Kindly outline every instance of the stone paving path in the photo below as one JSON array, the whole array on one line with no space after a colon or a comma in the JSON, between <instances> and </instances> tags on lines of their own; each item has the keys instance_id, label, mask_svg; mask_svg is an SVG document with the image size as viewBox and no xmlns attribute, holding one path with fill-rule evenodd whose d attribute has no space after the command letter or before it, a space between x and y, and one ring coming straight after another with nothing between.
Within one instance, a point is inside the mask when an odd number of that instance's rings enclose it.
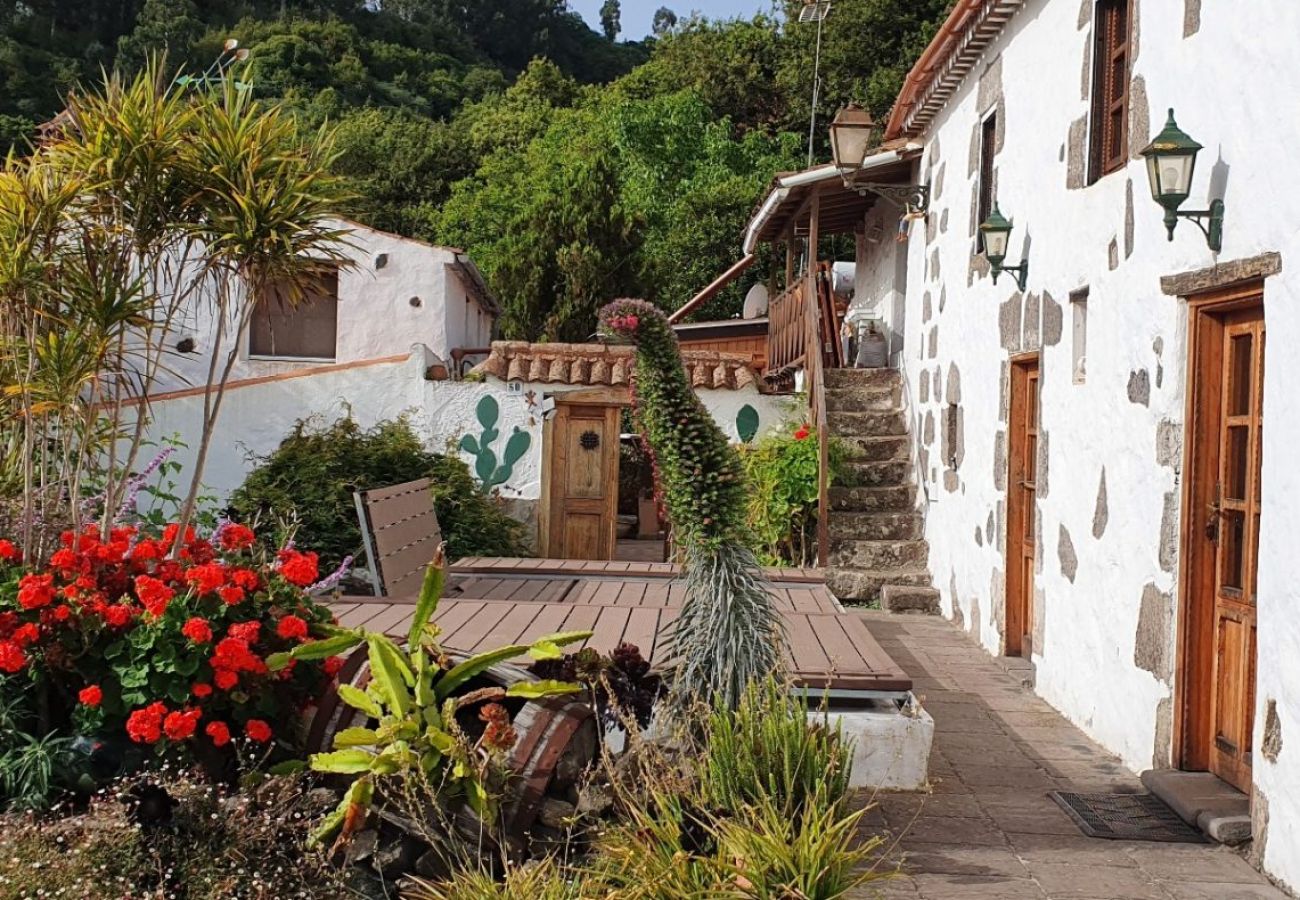
<instances>
[{"instance_id":1,"label":"stone paving path","mask_svg":"<svg viewBox=\"0 0 1300 900\"><path fill-rule=\"evenodd\" d=\"M963 900L967 898L1091 900L1247 900L1286 897L1240 855L1224 846L1111 841L1087 838L1045 793L1057 789L1090 792L1142 792L1138 778L1039 698L1019 685L965 634L943 619L864 612L874 635L896 662L915 679L915 690L937 725L930 765L932 794L879 794L867 818L868 831L890 835L889 862L901 864L902 876L854 895L855 900L879 896L891 900Z\"/></svg>"}]
</instances>

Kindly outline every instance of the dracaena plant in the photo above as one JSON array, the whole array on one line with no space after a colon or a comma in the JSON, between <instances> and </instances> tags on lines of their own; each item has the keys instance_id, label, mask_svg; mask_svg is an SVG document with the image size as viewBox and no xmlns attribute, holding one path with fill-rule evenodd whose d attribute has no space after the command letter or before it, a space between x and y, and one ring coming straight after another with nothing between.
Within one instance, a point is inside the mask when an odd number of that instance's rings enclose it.
<instances>
[{"instance_id":1,"label":"dracaena plant","mask_svg":"<svg viewBox=\"0 0 1300 900\"><path fill-rule=\"evenodd\" d=\"M446 800L463 798L485 823L494 819L496 799L489 790L491 768L512 746L516 737L505 710L496 702L508 697L530 700L579 692L580 684L542 679L466 691L471 681L495 665L526 654L536 660L559 659L562 646L589 638L590 631L554 633L527 644L509 645L453 663L438 641L440 629L432 622L445 584L444 550L440 547L426 572L405 646L384 635L360 629L339 629L331 636L267 659L272 671L287 666L291 660L304 661L329 657L366 645L371 677L365 689L346 684L337 686L340 700L370 717L367 725L342 729L334 738L334 750L310 756L310 768L325 773L357 776L334 812L324 820L311 837L317 844L336 834L343 843L362 826L382 779L416 774L441 787ZM479 714L487 726L479 739L471 739L456 722L457 711L471 704L485 704Z\"/></svg>"}]
</instances>

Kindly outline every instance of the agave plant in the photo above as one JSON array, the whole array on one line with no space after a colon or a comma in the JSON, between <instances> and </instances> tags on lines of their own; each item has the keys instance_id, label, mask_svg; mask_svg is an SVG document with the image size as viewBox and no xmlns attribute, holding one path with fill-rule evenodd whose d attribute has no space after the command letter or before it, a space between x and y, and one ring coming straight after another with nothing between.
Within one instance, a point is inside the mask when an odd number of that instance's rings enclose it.
<instances>
[{"instance_id":1,"label":"agave plant","mask_svg":"<svg viewBox=\"0 0 1300 900\"><path fill-rule=\"evenodd\" d=\"M344 683L338 686L339 699L373 720L368 726L347 728L336 734L333 751L311 755L309 766L319 772L357 776L336 810L312 833L313 844L337 834L342 843L361 827L374 800L378 779L414 773L442 787L449 800L461 795L483 822L493 820L496 800L487 789L487 768L492 749L470 740L456 723L456 712L465 704L512 697L530 700L579 692L581 685L553 680L524 681L505 688L492 688L460 694L470 681L496 665L525 654L537 660L560 658L562 646L589 638L591 631L553 633L527 644L511 645L478 654L453 665L444 663L448 656L438 642L439 628L431 622L445 585L445 555L441 546L426 571L405 647L384 635L357 629L339 629L325 638L299 645L292 651L268 657L267 664L274 671L294 660L324 659L366 644L371 678L364 690Z\"/></svg>"}]
</instances>

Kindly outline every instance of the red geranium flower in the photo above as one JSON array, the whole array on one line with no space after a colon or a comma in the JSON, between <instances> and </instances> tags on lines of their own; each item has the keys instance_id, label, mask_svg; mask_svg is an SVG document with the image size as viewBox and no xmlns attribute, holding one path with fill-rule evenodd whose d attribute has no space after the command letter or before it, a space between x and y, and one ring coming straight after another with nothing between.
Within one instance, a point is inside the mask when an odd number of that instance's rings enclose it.
<instances>
[{"instance_id":1,"label":"red geranium flower","mask_svg":"<svg viewBox=\"0 0 1300 900\"><path fill-rule=\"evenodd\" d=\"M75 570L78 566L78 558L75 552L69 548L63 548L54 552L50 558L50 566L53 568L68 571Z\"/></svg>"},{"instance_id":2,"label":"red geranium flower","mask_svg":"<svg viewBox=\"0 0 1300 900\"><path fill-rule=\"evenodd\" d=\"M219 532L219 542L224 549L232 551L246 549L252 546L255 541L255 535L252 529L245 525L234 523L228 523Z\"/></svg>"},{"instance_id":3,"label":"red geranium flower","mask_svg":"<svg viewBox=\"0 0 1300 900\"><path fill-rule=\"evenodd\" d=\"M29 610L37 609L49 605L54 599L53 576L49 574L39 575L28 573L20 579L17 599L23 608Z\"/></svg>"},{"instance_id":4,"label":"red geranium flower","mask_svg":"<svg viewBox=\"0 0 1300 900\"><path fill-rule=\"evenodd\" d=\"M801 441L806 439L811 435L808 426L804 425L795 430L793 435L795 439Z\"/></svg>"},{"instance_id":5,"label":"red geranium flower","mask_svg":"<svg viewBox=\"0 0 1300 900\"><path fill-rule=\"evenodd\" d=\"M182 634L194 643L208 643L212 641L213 635L209 621L199 617L192 617L181 627Z\"/></svg>"},{"instance_id":6,"label":"red geranium flower","mask_svg":"<svg viewBox=\"0 0 1300 900\"><path fill-rule=\"evenodd\" d=\"M224 585L226 573L223 566L218 563L207 563L194 566L185 571L184 576L187 583L191 584L199 595L206 595L214 592Z\"/></svg>"},{"instance_id":7,"label":"red geranium flower","mask_svg":"<svg viewBox=\"0 0 1300 900\"><path fill-rule=\"evenodd\" d=\"M151 540L141 540L132 548L130 556L132 560L143 562L161 559L165 554L165 550L158 542Z\"/></svg>"},{"instance_id":8,"label":"red geranium flower","mask_svg":"<svg viewBox=\"0 0 1300 900\"><path fill-rule=\"evenodd\" d=\"M0 539L0 559L7 561L17 561L21 556L21 552L18 548L12 541L5 539Z\"/></svg>"},{"instance_id":9,"label":"red geranium flower","mask_svg":"<svg viewBox=\"0 0 1300 900\"><path fill-rule=\"evenodd\" d=\"M229 574L229 579L232 584L246 591L255 591L260 585L260 578L256 571L243 568L239 568L232 570Z\"/></svg>"},{"instance_id":10,"label":"red geranium flower","mask_svg":"<svg viewBox=\"0 0 1300 900\"><path fill-rule=\"evenodd\" d=\"M22 670L26 664L27 658L22 648L15 642L5 640L0 642L0 670L12 674Z\"/></svg>"},{"instance_id":11,"label":"red geranium flower","mask_svg":"<svg viewBox=\"0 0 1300 900\"><path fill-rule=\"evenodd\" d=\"M126 729L129 737L135 742L151 744L155 743L162 738L163 721L168 714L166 706L160 701L156 701L148 706L134 711L127 718Z\"/></svg>"},{"instance_id":12,"label":"red geranium flower","mask_svg":"<svg viewBox=\"0 0 1300 900\"><path fill-rule=\"evenodd\" d=\"M245 594L244 589L238 586L230 585L219 588L218 593L223 602L229 605L235 605L241 602L245 599Z\"/></svg>"},{"instance_id":13,"label":"red geranium flower","mask_svg":"<svg viewBox=\"0 0 1300 900\"><path fill-rule=\"evenodd\" d=\"M61 604L51 609L51 614L54 620L59 622L63 622L69 619L72 614L72 610L67 604Z\"/></svg>"},{"instance_id":14,"label":"red geranium flower","mask_svg":"<svg viewBox=\"0 0 1300 900\"><path fill-rule=\"evenodd\" d=\"M193 685L191 691L194 696L201 699L208 697L213 693L213 686L204 682L198 682Z\"/></svg>"},{"instance_id":15,"label":"red geranium flower","mask_svg":"<svg viewBox=\"0 0 1300 900\"><path fill-rule=\"evenodd\" d=\"M88 685L79 691L78 695L78 699L81 704L91 708L99 706L103 698L103 693L101 688L96 685Z\"/></svg>"},{"instance_id":16,"label":"red geranium flower","mask_svg":"<svg viewBox=\"0 0 1300 900\"><path fill-rule=\"evenodd\" d=\"M263 743L270 741L272 734L272 729L265 721L258 719L249 719L245 725L245 734L250 738L255 741Z\"/></svg>"},{"instance_id":17,"label":"red geranium flower","mask_svg":"<svg viewBox=\"0 0 1300 900\"><path fill-rule=\"evenodd\" d=\"M134 612L132 608L123 604L117 604L104 607L102 615L106 623L112 627L117 628L123 627L129 623Z\"/></svg>"},{"instance_id":18,"label":"red geranium flower","mask_svg":"<svg viewBox=\"0 0 1300 900\"><path fill-rule=\"evenodd\" d=\"M278 556L280 565L279 572L284 579L299 587L306 587L316 582L319 576L317 554L313 552L302 552L290 549L283 549Z\"/></svg>"},{"instance_id":19,"label":"red geranium flower","mask_svg":"<svg viewBox=\"0 0 1300 900\"><path fill-rule=\"evenodd\" d=\"M235 623L230 625L227 632L229 636L250 645L257 643L260 638L261 623L254 620Z\"/></svg>"},{"instance_id":20,"label":"red geranium flower","mask_svg":"<svg viewBox=\"0 0 1300 900\"><path fill-rule=\"evenodd\" d=\"M183 711L175 711L168 714L163 721L163 730L167 737L174 741L186 740L193 735L197 727L198 721L201 717L201 711L197 709L187 709Z\"/></svg>"},{"instance_id":21,"label":"red geranium flower","mask_svg":"<svg viewBox=\"0 0 1300 900\"><path fill-rule=\"evenodd\" d=\"M212 721L205 727L205 732L212 741L213 745L217 747L222 747L229 743L231 737L229 727L223 721Z\"/></svg>"},{"instance_id":22,"label":"red geranium flower","mask_svg":"<svg viewBox=\"0 0 1300 900\"><path fill-rule=\"evenodd\" d=\"M140 601L149 613L156 617L161 617L165 612L168 604L175 594L174 590L158 579L147 575L136 576L135 583L136 593Z\"/></svg>"},{"instance_id":23,"label":"red geranium flower","mask_svg":"<svg viewBox=\"0 0 1300 900\"><path fill-rule=\"evenodd\" d=\"M162 540L165 545L170 546L175 543L179 530L179 526L176 522L165 526ZM187 526L184 537L183 544L189 544L194 542L196 538L196 533L193 526Z\"/></svg>"},{"instance_id":24,"label":"red geranium flower","mask_svg":"<svg viewBox=\"0 0 1300 900\"><path fill-rule=\"evenodd\" d=\"M344 657L329 657L324 661L322 668L325 675L332 678L337 675L344 665Z\"/></svg>"},{"instance_id":25,"label":"red geranium flower","mask_svg":"<svg viewBox=\"0 0 1300 900\"><path fill-rule=\"evenodd\" d=\"M217 688L224 690L230 690L238 684L238 674L230 669L221 668L214 671L214 682Z\"/></svg>"},{"instance_id":26,"label":"red geranium flower","mask_svg":"<svg viewBox=\"0 0 1300 900\"><path fill-rule=\"evenodd\" d=\"M306 638L308 633L308 626L306 621L295 615L287 615L279 620L277 627L277 635L287 640L302 640Z\"/></svg>"},{"instance_id":27,"label":"red geranium flower","mask_svg":"<svg viewBox=\"0 0 1300 900\"><path fill-rule=\"evenodd\" d=\"M25 647L39 638L39 628L35 623L27 622L15 629L11 635L11 640L20 647Z\"/></svg>"}]
</instances>

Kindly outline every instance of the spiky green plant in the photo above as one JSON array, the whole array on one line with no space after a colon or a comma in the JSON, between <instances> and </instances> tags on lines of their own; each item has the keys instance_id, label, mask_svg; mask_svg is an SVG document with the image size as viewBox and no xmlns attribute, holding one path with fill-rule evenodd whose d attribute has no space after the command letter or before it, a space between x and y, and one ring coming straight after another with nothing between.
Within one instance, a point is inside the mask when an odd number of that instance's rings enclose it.
<instances>
[{"instance_id":1,"label":"spiky green plant","mask_svg":"<svg viewBox=\"0 0 1300 900\"><path fill-rule=\"evenodd\" d=\"M745 485L739 457L695 393L684 368L676 336L662 311L643 300L618 300L601 310L601 325L606 334L630 341L637 349L633 388L636 415L651 453L658 483L676 539L684 550L685 605L670 634L673 663L671 698L679 709L716 696L734 707L749 683L774 671L780 663L783 632L771 595L762 582L760 568L745 539Z\"/></svg>"}]
</instances>

